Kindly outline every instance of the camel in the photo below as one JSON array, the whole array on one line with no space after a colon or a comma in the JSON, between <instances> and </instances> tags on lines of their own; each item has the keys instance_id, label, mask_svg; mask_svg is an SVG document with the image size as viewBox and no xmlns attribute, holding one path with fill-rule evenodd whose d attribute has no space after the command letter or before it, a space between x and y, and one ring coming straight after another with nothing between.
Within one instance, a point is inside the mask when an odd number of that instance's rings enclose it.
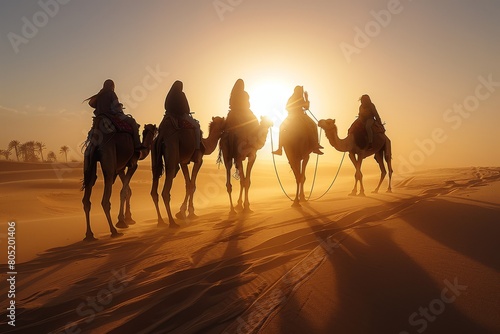
<instances>
[{"instance_id":1,"label":"camel","mask_svg":"<svg viewBox=\"0 0 500 334\"><path fill-rule=\"evenodd\" d=\"M351 131L346 138L342 139L338 138L338 130L334 120L328 119L326 120L320 120L318 124L324 131L331 145L337 150L341 152L349 152L349 156L355 168L355 185L350 195L354 197L357 193L357 185L359 181L360 187L359 196L365 196L362 178L361 165L364 158L373 155L378 164L381 171L381 176L378 184L373 193L377 193L387 173L384 164L384 158L387 164L389 175L389 183L387 192L392 192L391 183L393 170L391 161L392 157L391 146L391 141L385 134L383 130L377 130L377 123L374 124L373 139L373 143L371 148L365 148L357 143Z\"/></svg>"},{"instance_id":2,"label":"camel","mask_svg":"<svg viewBox=\"0 0 500 334\"><path fill-rule=\"evenodd\" d=\"M84 157L84 176L81 189L85 191L82 201L86 217L86 234L85 241L89 241L96 240L91 229L90 220L91 201L90 200L92 189L97 179L97 162L100 162L104 180L104 189L101 203L109 226L112 238L121 235L112 224L110 212L111 206L110 200L112 189L116 176L120 176L122 183L122 188L120 194L120 206L117 227L128 227L128 224L136 223L131 219L130 206L131 191L129 185L130 181L138 166L138 161L144 159L149 153L150 147L156 133L156 126L152 124L145 125L142 136L143 140L142 144L146 149L135 153L132 134L117 131L112 122L106 116L99 116L94 118L94 124L88 139ZM124 203L126 202L125 214L124 212Z\"/></svg>"},{"instance_id":3,"label":"camel","mask_svg":"<svg viewBox=\"0 0 500 334\"><path fill-rule=\"evenodd\" d=\"M260 123L255 122L255 126L252 124L241 124L236 122L237 125L226 129L220 140L219 161L223 160L226 170L226 188L229 196L230 204L230 214L236 214L235 208L233 204L232 196L231 171L234 162L240 182L240 190L236 208L240 211L247 213L251 212L248 194L251 183L251 172L256 159L256 152L264 146L266 139L268 130L273 124L269 118L262 116ZM243 161L248 158L246 173L243 166ZM245 197L244 203L242 199L244 190Z\"/></svg>"},{"instance_id":4,"label":"camel","mask_svg":"<svg viewBox=\"0 0 500 334\"><path fill-rule=\"evenodd\" d=\"M304 184L306 179L305 172L311 154L314 148L308 139L310 130L299 123L300 119L293 118L284 121L288 122L288 126L281 132L280 137L286 155L295 177L296 183L296 194L293 202L292 207L300 207L300 201L306 201L304 193Z\"/></svg>"},{"instance_id":5,"label":"camel","mask_svg":"<svg viewBox=\"0 0 500 334\"><path fill-rule=\"evenodd\" d=\"M209 127L209 134L207 138L202 138L202 144L199 150L196 150L195 136L194 129L190 128L186 129L181 129L177 126L175 121L169 116L165 116L159 128L159 134L153 143L152 156L152 168L153 180L151 194L156 209L158 221L157 227L164 227L179 228L172 215L170 205L170 191L175 177L179 169L179 164L185 178L186 190L186 194L184 200L176 217L180 219L186 218L185 213L187 206L189 212L188 219L196 218L194 211L193 197L196 189L196 181L197 175L203 163L203 155L210 155L215 149L223 131L225 119L221 117L213 117ZM158 187L159 181L164 169L166 175L162 195L169 221L168 226L164 221L161 215L158 202L159 202ZM195 163L190 176L189 172L188 165L191 162Z\"/></svg>"}]
</instances>

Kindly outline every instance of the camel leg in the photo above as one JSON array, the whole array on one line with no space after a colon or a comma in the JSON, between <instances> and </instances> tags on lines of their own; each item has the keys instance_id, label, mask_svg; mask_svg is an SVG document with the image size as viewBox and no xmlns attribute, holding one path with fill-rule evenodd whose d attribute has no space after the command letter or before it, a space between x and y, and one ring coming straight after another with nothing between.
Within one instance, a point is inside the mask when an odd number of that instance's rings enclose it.
<instances>
[{"instance_id":1,"label":"camel leg","mask_svg":"<svg viewBox=\"0 0 500 334\"><path fill-rule=\"evenodd\" d=\"M175 166L170 166L166 168L165 177L165 181L164 186L162 192L162 196L169 220L169 227L174 228L176 228L181 227L177 224L176 224L171 212L170 204L170 200L171 196L170 193L173 182L173 179L175 174L175 170L176 166L174 165Z\"/></svg>"},{"instance_id":2,"label":"camel leg","mask_svg":"<svg viewBox=\"0 0 500 334\"><path fill-rule=\"evenodd\" d=\"M190 195L188 209L189 215L188 213L188 218L190 219L194 219L198 218L194 211L195 211L194 206L194 194L196 190L196 182L197 176L203 163L202 159L199 163L195 163L192 170L191 177Z\"/></svg>"},{"instance_id":3,"label":"camel leg","mask_svg":"<svg viewBox=\"0 0 500 334\"><path fill-rule=\"evenodd\" d=\"M363 159L360 159L358 156L358 164L357 177L359 181L360 189L358 195L364 197L365 195L363 183L363 175L361 171L361 167Z\"/></svg>"},{"instance_id":4,"label":"camel leg","mask_svg":"<svg viewBox=\"0 0 500 334\"><path fill-rule=\"evenodd\" d=\"M122 188L120 192L120 204L118 218L118 222L116 223L116 227L119 228L128 228L128 226L125 221L124 210L125 212L125 203L127 195L126 182L126 175L124 171L122 170L118 174L122 182Z\"/></svg>"},{"instance_id":5,"label":"camel leg","mask_svg":"<svg viewBox=\"0 0 500 334\"><path fill-rule=\"evenodd\" d=\"M296 181L296 192L295 197L292 204L292 207L300 207L300 188L301 180L300 165L300 161L289 161L291 167Z\"/></svg>"},{"instance_id":6,"label":"camel leg","mask_svg":"<svg viewBox=\"0 0 500 334\"><path fill-rule=\"evenodd\" d=\"M384 153L386 162L387 162L389 177L389 183L387 191L388 193L392 193L392 184L391 186L393 170L392 165L392 149L391 142L389 138L386 138L386 143Z\"/></svg>"},{"instance_id":7,"label":"camel leg","mask_svg":"<svg viewBox=\"0 0 500 334\"><path fill-rule=\"evenodd\" d=\"M158 187L159 183L159 177L153 176L151 192L150 193L154 203L157 215L157 226L160 227L165 227L167 226L163 220L163 219L160 212L159 203Z\"/></svg>"},{"instance_id":8,"label":"camel leg","mask_svg":"<svg viewBox=\"0 0 500 334\"><path fill-rule=\"evenodd\" d=\"M380 186L382 183L387 173L384 165L383 156L383 151L381 150L377 152L376 152L374 157L378 164L381 172L381 174L379 182L376 188L373 192L374 193L378 193Z\"/></svg>"},{"instance_id":9,"label":"camel leg","mask_svg":"<svg viewBox=\"0 0 500 334\"><path fill-rule=\"evenodd\" d=\"M127 211L127 214L131 220L130 205L130 198L131 194L130 185L130 181L138 166L136 164L128 168L126 174L123 170L119 172L119 176L122 182L122 188L120 194L120 206L119 210L118 221L115 227L122 228L129 228L126 220L126 216L124 212ZM126 202L127 209L123 208Z\"/></svg>"},{"instance_id":10,"label":"camel leg","mask_svg":"<svg viewBox=\"0 0 500 334\"><path fill-rule=\"evenodd\" d=\"M135 221L132 217L131 212L130 200L132 195L132 190L131 192L130 184L127 188L126 204L125 209L125 221L128 225L132 225L137 223Z\"/></svg>"},{"instance_id":11,"label":"camel leg","mask_svg":"<svg viewBox=\"0 0 500 334\"><path fill-rule=\"evenodd\" d=\"M244 210L243 201L243 192L245 188L245 173L242 161L236 161L235 163L235 167L237 168L239 172L240 182L239 196L237 201L236 210L240 212Z\"/></svg>"},{"instance_id":12,"label":"camel leg","mask_svg":"<svg viewBox=\"0 0 500 334\"><path fill-rule=\"evenodd\" d=\"M92 191L92 187L94 184L97 177L94 173L90 180L84 180L85 184L84 195L82 201L84 208L86 219L86 236L84 240L85 241L90 241L97 240L94 236L94 235L91 229L90 220L91 202L90 200Z\"/></svg>"},{"instance_id":13,"label":"camel leg","mask_svg":"<svg viewBox=\"0 0 500 334\"><path fill-rule=\"evenodd\" d=\"M300 175L301 173L301 177L300 182L301 180L300 187L300 201L304 202L307 201L305 195L304 190L304 186L306 179L306 168L309 160L309 156L308 156L302 160Z\"/></svg>"},{"instance_id":14,"label":"camel leg","mask_svg":"<svg viewBox=\"0 0 500 334\"><path fill-rule=\"evenodd\" d=\"M224 162L226 169L226 189L229 197L230 203L230 215L232 215L236 214L232 199L232 191L231 176L231 172L232 164L231 160L224 160Z\"/></svg>"},{"instance_id":15,"label":"camel leg","mask_svg":"<svg viewBox=\"0 0 500 334\"><path fill-rule=\"evenodd\" d=\"M353 164L355 168L355 182L354 187L352 191L349 195L350 196L356 196L357 192L358 176L358 162L356 157L354 153L349 153L349 157Z\"/></svg>"},{"instance_id":16,"label":"camel leg","mask_svg":"<svg viewBox=\"0 0 500 334\"><path fill-rule=\"evenodd\" d=\"M96 240L91 229L90 220L91 203L90 198L91 198L92 188L96 182L97 176L96 170L97 168L97 162L94 156L94 151L92 145L89 145L85 151L84 160L84 176L83 181L84 195L82 201L86 218L86 236L83 241L91 241Z\"/></svg>"},{"instance_id":17,"label":"camel leg","mask_svg":"<svg viewBox=\"0 0 500 334\"><path fill-rule=\"evenodd\" d=\"M110 201L112 190L114 175L108 171L107 172L103 171L104 177L104 191L103 196L101 202L102 207L105 213L106 219L107 219L111 234L112 237L120 236L122 233L117 232L116 228L113 226L110 212L111 208L111 203Z\"/></svg>"},{"instance_id":18,"label":"camel leg","mask_svg":"<svg viewBox=\"0 0 500 334\"><path fill-rule=\"evenodd\" d=\"M187 210L187 203L190 196L190 188L191 180L188 166L185 164L181 164L181 169L184 177L185 183L185 197L179 211L176 215L176 219L177 218L185 221L186 217L185 211Z\"/></svg>"},{"instance_id":19,"label":"camel leg","mask_svg":"<svg viewBox=\"0 0 500 334\"><path fill-rule=\"evenodd\" d=\"M166 227L167 225L162 218L159 206L159 196L158 191L159 181L161 174L163 170L163 159L162 154L159 150L159 145L163 144L156 139L153 142L151 151L152 173L152 185L151 189L150 194L154 203L157 215L157 227Z\"/></svg>"},{"instance_id":20,"label":"camel leg","mask_svg":"<svg viewBox=\"0 0 500 334\"><path fill-rule=\"evenodd\" d=\"M245 195L244 206L244 210L242 210L246 213L252 213L252 211L250 208L249 194L249 190L251 185L251 172L253 168L254 164L256 160L256 155L255 153L248 155L248 160L246 174L244 178L244 187Z\"/></svg>"}]
</instances>

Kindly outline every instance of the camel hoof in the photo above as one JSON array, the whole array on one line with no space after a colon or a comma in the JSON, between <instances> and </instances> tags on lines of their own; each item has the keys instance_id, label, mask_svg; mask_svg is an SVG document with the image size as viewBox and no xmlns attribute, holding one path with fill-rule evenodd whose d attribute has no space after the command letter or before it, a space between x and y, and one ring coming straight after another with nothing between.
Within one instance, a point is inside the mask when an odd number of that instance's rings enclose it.
<instances>
[{"instance_id":1,"label":"camel hoof","mask_svg":"<svg viewBox=\"0 0 500 334\"><path fill-rule=\"evenodd\" d=\"M392 193L392 191L393 190L389 189L385 192L388 193Z\"/></svg>"},{"instance_id":2,"label":"camel hoof","mask_svg":"<svg viewBox=\"0 0 500 334\"><path fill-rule=\"evenodd\" d=\"M123 236L123 233L117 232L113 232L111 235L112 238L114 238L118 237Z\"/></svg>"},{"instance_id":3,"label":"camel hoof","mask_svg":"<svg viewBox=\"0 0 500 334\"><path fill-rule=\"evenodd\" d=\"M186 216L184 212L180 211L175 215L176 217L177 218L183 220L187 219L186 218Z\"/></svg>"},{"instance_id":4,"label":"camel hoof","mask_svg":"<svg viewBox=\"0 0 500 334\"><path fill-rule=\"evenodd\" d=\"M254 212L254 211L251 210L250 207L245 207L242 212L245 214L250 214Z\"/></svg>"},{"instance_id":5,"label":"camel hoof","mask_svg":"<svg viewBox=\"0 0 500 334\"><path fill-rule=\"evenodd\" d=\"M125 223L128 225L132 225L136 224L136 221L131 218L129 218L125 220Z\"/></svg>"},{"instance_id":6,"label":"camel hoof","mask_svg":"<svg viewBox=\"0 0 500 334\"><path fill-rule=\"evenodd\" d=\"M97 238L96 238L92 235L88 235L82 240L85 242L90 242L98 240Z\"/></svg>"},{"instance_id":7,"label":"camel hoof","mask_svg":"<svg viewBox=\"0 0 500 334\"><path fill-rule=\"evenodd\" d=\"M300 205L299 201L294 201L292 205L290 206L293 207L297 207L295 208L301 207L301 203Z\"/></svg>"},{"instance_id":8,"label":"camel hoof","mask_svg":"<svg viewBox=\"0 0 500 334\"><path fill-rule=\"evenodd\" d=\"M356 192L351 192L351 193L347 195L349 196L356 196L357 195Z\"/></svg>"},{"instance_id":9,"label":"camel hoof","mask_svg":"<svg viewBox=\"0 0 500 334\"><path fill-rule=\"evenodd\" d=\"M237 212L233 209L229 212L229 216L233 216L237 215Z\"/></svg>"},{"instance_id":10,"label":"camel hoof","mask_svg":"<svg viewBox=\"0 0 500 334\"><path fill-rule=\"evenodd\" d=\"M371 192L374 194L378 194L378 190L375 190Z\"/></svg>"},{"instance_id":11,"label":"camel hoof","mask_svg":"<svg viewBox=\"0 0 500 334\"><path fill-rule=\"evenodd\" d=\"M170 222L169 227L169 228L173 228L175 229L180 228L180 225L179 225L174 222Z\"/></svg>"},{"instance_id":12,"label":"camel hoof","mask_svg":"<svg viewBox=\"0 0 500 334\"><path fill-rule=\"evenodd\" d=\"M168 226L167 224L162 221L160 221L157 223L157 227L160 228L167 228Z\"/></svg>"},{"instance_id":13,"label":"camel hoof","mask_svg":"<svg viewBox=\"0 0 500 334\"><path fill-rule=\"evenodd\" d=\"M189 213L188 218L188 219L195 220L193 219L198 219L199 217L193 212L194 213Z\"/></svg>"},{"instance_id":14,"label":"camel hoof","mask_svg":"<svg viewBox=\"0 0 500 334\"><path fill-rule=\"evenodd\" d=\"M126 228L130 227L124 222L126 221L119 221L115 226L118 228Z\"/></svg>"},{"instance_id":15,"label":"camel hoof","mask_svg":"<svg viewBox=\"0 0 500 334\"><path fill-rule=\"evenodd\" d=\"M238 211L243 211L244 209L242 205L240 204L239 204L234 208Z\"/></svg>"},{"instance_id":16,"label":"camel hoof","mask_svg":"<svg viewBox=\"0 0 500 334\"><path fill-rule=\"evenodd\" d=\"M360 192L357 196L360 197L366 197L365 193L364 192Z\"/></svg>"}]
</instances>

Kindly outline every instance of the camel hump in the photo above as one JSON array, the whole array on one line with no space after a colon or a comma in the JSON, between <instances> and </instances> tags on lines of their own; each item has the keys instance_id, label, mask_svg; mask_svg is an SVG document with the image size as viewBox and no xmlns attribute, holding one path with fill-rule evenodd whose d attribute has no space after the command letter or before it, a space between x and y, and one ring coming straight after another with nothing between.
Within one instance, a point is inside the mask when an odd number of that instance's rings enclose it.
<instances>
[{"instance_id":1,"label":"camel hump","mask_svg":"<svg viewBox=\"0 0 500 334\"><path fill-rule=\"evenodd\" d=\"M133 134L134 130L131 125L127 120L128 116L124 114L113 114L115 115L107 114L102 114L95 117L93 124L93 129L97 129L107 134L118 132L123 132Z\"/></svg>"},{"instance_id":2,"label":"camel hump","mask_svg":"<svg viewBox=\"0 0 500 334\"><path fill-rule=\"evenodd\" d=\"M366 147L368 144L368 135L366 130L365 123L361 118L357 118L352 124L348 130L348 135L353 135L355 140L356 145L362 148ZM383 125L377 122L373 122L372 129L374 134L382 134L386 131Z\"/></svg>"},{"instance_id":3,"label":"camel hump","mask_svg":"<svg viewBox=\"0 0 500 334\"><path fill-rule=\"evenodd\" d=\"M191 116L177 115L173 113L169 112L166 112L163 119L162 123L166 121L170 122L174 129L177 130L183 130L188 129L195 130L196 128L193 123L192 120L187 119L187 117L191 117L192 118ZM194 121L198 122L197 120Z\"/></svg>"},{"instance_id":4,"label":"camel hump","mask_svg":"<svg viewBox=\"0 0 500 334\"><path fill-rule=\"evenodd\" d=\"M241 135L245 136L246 134L251 132L260 125L257 118L250 109L246 110L230 110L226 118L225 129L226 132L234 131Z\"/></svg>"}]
</instances>

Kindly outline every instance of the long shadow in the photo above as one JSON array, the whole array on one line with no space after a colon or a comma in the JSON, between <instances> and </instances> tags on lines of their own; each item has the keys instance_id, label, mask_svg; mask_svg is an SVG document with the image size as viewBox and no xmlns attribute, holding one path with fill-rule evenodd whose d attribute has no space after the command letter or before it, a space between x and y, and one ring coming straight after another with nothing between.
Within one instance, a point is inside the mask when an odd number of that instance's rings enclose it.
<instances>
[{"instance_id":1,"label":"long shadow","mask_svg":"<svg viewBox=\"0 0 500 334\"><path fill-rule=\"evenodd\" d=\"M199 266L194 265L190 268L173 274L165 278L155 293L159 296L144 305L141 314L131 319L125 324L114 329L109 333L138 332L136 333L162 332L197 333L222 331L226 322L234 320L237 316L243 312L250 302L240 298L236 289L253 280L254 276L245 274L250 265L245 262L245 258L239 245L240 235L242 234L246 217L241 215L218 223L226 225L214 242L202 247L191 255L198 264L204 256L203 255L222 243L226 244L225 249L218 259ZM149 323L145 324L146 318Z\"/></svg>"},{"instance_id":2,"label":"long shadow","mask_svg":"<svg viewBox=\"0 0 500 334\"><path fill-rule=\"evenodd\" d=\"M161 247L169 236L158 231L153 231L143 236L146 240L129 239L125 236L120 238L117 244L113 239L103 238L94 242L80 242L66 246L52 249L32 260L18 266L19 278L26 272L35 275L32 279L19 281L17 287L20 291L37 280L52 278L53 286L43 287L35 294L16 301L18 309L16 327L5 333L27 332L35 330L39 332L64 331L71 323L83 331L93 328L101 322L98 318L91 317L91 308L87 303L87 298L94 298L98 296L100 291L107 288L113 279L113 272L122 270L127 281L127 290L133 289L134 281L131 270L134 264L134 260L140 261L142 257L146 257ZM101 259L106 257L105 262L101 262L83 275L77 282L65 283L64 277L58 277L58 271L73 265L77 272L79 263ZM56 301L46 302L44 306L26 309L25 304L31 302L49 293L56 293L60 290L64 291L53 296ZM97 309L101 309L104 313L107 309L126 301L127 291L114 295L112 301L108 304L98 305ZM114 265L116 260L125 265L118 268ZM52 266L57 263L50 271L45 269L46 265ZM78 308L83 302L85 307L81 308L82 312L77 312ZM115 285L119 286L121 282L116 281ZM128 261L120 261L125 257ZM84 268L88 270L88 264Z\"/></svg>"},{"instance_id":3,"label":"long shadow","mask_svg":"<svg viewBox=\"0 0 500 334\"><path fill-rule=\"evenodd\" d=\"M445 280L453 283L456 278L459 284L464 284L463 278L442 276L442 282L437 282L392 240L392 230L380 225L372 228L360 229L356 230L356 238L350 237L343 244L341 248L328 258L333 270L337 273L335 279L339 303L337 312L331 315L329 328L340 328L349 333L399 333L403 331L410 333L426 331L426 333L487 333L486 329L471 319L452 303L434 302L442 299L442 290L448 286ZM452 296L448 288L448 299ZM460 295L454 296L459 299Z\"/></svg>"},{"instance_id":4,"label":"long shadow","mask_svg":"<svg viewBox=\"0 0 500 334\"><path fill-rule=\"evenodd\" d=\"M497 271L500 271L500 257L498 254L498 236L500 236L500 209L487 208L480 206L453 202L437 198L425 201L425 210L419 210L420 203L416 204L411 213L405 214L405 220L416 229L424 233L441 244L477 261Z\"/></svg>"},{"instance_id":5,"label":"long shadow","mask_svg":"<svg viewBox=\"0 0 500 334\"><path fill-rule=\"evenodd\" d=\"M462 284L461 277L442 277L443 282L437 282L393 241L391 230L381 225L370 226L364 224L382 220L408 207L408 199L400 202L391 202L381 205L374 214L374 207L364 209L340 219L337 223L342 226L359 227L355 231L355 238L351 233L345 240L327 259L336 275L331 281L336 290L330 300L336 300L335 312L328 315L327 330L332 332L353 333L415 333L419 330L423 331L425 326L426 333L444 333L448 332L467 333L488 333L487 329L470 319L453 304L442 303L446 306L437 316L430 314L428 318L420 314L422 307L428 307L434 301L441 298L443 289L447 286L445 280L453 283L456 278ZM280 314L280 333L297 332L298 327L303 330L311 326L310 321L293 312L301 308L300 302L293 293ZM318 224L329 224L322 214L313 209L312 205L308 205L306 209L314 214L301 211L312 230L316 230L318 238L325 238L324 230L317 229ZM345 232L341 231L335 234L337 240L346 237ZM411 323L409 317L417 312ZM327 309L334 305L324 305Z\"/></svg>"}]
</instances>

